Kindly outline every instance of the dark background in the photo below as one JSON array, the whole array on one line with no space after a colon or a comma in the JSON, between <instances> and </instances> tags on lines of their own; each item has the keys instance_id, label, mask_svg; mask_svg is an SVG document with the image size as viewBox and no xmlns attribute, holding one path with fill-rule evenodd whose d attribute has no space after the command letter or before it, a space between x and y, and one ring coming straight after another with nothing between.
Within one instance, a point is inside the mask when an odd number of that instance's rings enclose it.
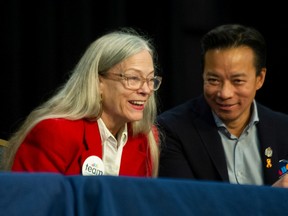
<instances>
[{"instance_id":1,"label":"dark background","mask_svg":"<svg viewBox=\"0 0 288 216\"><path fill-rule=\"evenodd\" d=\"M68 74L73 68L89 44L103 33L119 27L128 26L140 29L150 35L154 40L159 57L159 62L163 77L163 83L158 93L160 97L159 113L164 111L202 92L202 83L200 67L200 38L212 28L218 25L228 23L239 23L255 27L263 34L267 41L268 49L267 75L264 87L257 93L256 100L276 110L288 113L288 104L286 100L287 75L286 67L288 58L287 49L287 12L284 6L275 2L259 0L254 1L208 0L170 0L166 1L148 0L144 1L120 0L85 0L80 1L56 0L27 1L14 0L0 2L1 12L1 47L0 98L0 138L8 138L30 111L50 96L57 87L66 81Z\"/></svg>"}]
</instances>

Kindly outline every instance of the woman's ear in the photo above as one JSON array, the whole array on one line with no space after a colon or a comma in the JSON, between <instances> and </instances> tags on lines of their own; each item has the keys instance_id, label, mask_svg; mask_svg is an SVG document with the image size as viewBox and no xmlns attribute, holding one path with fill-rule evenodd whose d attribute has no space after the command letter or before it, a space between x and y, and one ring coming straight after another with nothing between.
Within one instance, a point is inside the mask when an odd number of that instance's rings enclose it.
<instances>
[{"instance_id":1,"label":"woman's ear","mask_svg":"<svg viewBox=\"0 0 288 216\"><path fill-rule=\"evenodd\" d=\"M99 76L98 80L99 78L99 86L100 94L104 93L103 92L103 84L104 86L103 80L104 80L102 76Z\"/></svg>"}]
</instances>

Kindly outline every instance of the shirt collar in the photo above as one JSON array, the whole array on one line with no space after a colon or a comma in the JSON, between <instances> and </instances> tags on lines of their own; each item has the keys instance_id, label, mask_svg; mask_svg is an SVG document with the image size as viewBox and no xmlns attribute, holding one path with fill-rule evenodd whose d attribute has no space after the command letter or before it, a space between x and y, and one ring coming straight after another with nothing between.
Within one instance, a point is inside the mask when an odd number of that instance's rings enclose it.
<instances>
[{"instance_id":1,"label":"shirt collar","mask_svg":"<svg viewBox=\"0 0 288 216\"><path fill-rule=\"evenodd\" d=\"M105 124L101 118L100 117L97 121L99 128L101 139L103 144L106 140L110 138L117 139L119 142L120 140L124 143L126 143L128 138L127 122L121 129L120 129L118 134L116 138L113 135L108 129Z\"/></svg>"}]
</instances>

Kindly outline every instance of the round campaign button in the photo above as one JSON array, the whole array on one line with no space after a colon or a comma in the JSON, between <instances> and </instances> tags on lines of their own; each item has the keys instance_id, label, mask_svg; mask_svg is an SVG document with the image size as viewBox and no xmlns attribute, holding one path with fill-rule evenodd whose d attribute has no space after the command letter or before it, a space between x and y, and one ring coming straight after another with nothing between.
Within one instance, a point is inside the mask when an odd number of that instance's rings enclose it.
<instances>
[{"instance_id":1,"label":"round campaign button","mask_svg":"<svg viewBox=\"0 0 288 216\"><path fill-rule=\"evenodd\" d=\"M104 173L104 166L103 161L98 157L93 155L88 157L87 157L82 166L82 174L83 176L98 175L103 175Z\"/></svg>"}]
</instances>

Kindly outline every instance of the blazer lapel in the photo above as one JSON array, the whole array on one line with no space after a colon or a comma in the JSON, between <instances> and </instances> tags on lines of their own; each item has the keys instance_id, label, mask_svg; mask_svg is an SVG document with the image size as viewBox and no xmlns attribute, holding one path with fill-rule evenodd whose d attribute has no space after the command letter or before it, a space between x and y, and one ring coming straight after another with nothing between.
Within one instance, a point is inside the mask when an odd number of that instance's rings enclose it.
<instances>
[{"instance_id":1,"label":"blazer lapel","mask_svg":"<svg viewBox=\"0 0 288 216\"><path fill-rule=\"evenodd\" d=\"M275 139L277 136L275 133L275 129L273 126L274 124L268 120L265 114L262 112L266 112L261 109L259 105L257 105L259 118L260 120L257 126L259 138L260 146L260 155L262 159L264 179L264 183L270 185L271 185L276 181L278 180L277 175L278 177L279 162L279 158L277 153L277 149L275 145ZM269 136L266 135L269 133Z\"/></svg>"},{"instance_id":2,"label":"blazer lapel","mask_svg":"<svg viewBox=\"0 0 288 216\"><path fill-rule=\"evenodd\" d=\"M134 137L132 134L131 126L132 125L128 124L128 140L123 149L119 174L121 175L140 176L151 176L151 170L150 157L148 145L146 136L142 134L140 134Z\"/></svg>"},{"instance_id":3,"label":"blazer lapel","mask_svg":"<svg viewBox=\"0 0 288 216\"><path fill-rule=\"evenodd\" d=\"M97 122L93 121L84 121L84 131L83 142L86 148L86 151L83 152L81 156L81 167L86 159L90 156L98 156L101 160L102 158L102 144L99 130Z\"/></svg>"},{"instance_id":4,"label":"blazer lapel","mask_svg":"<svg viewBox=\"0 0 288 216\"><path fill-rule=\"evenodd\" d=\"M197 108L199 108L198 112L201 116L200 118L196 118L195 121L195 125L198 130L201 137L203 141L204 146L206 147L207 151L210 155L215 167L224 181L229 181L228 173L224 151L224 149L222 145L221 139L218 133L218 131L213 118L211 110L203 98L202 103L203 104Z\"/></svg>"}]
</instances>

